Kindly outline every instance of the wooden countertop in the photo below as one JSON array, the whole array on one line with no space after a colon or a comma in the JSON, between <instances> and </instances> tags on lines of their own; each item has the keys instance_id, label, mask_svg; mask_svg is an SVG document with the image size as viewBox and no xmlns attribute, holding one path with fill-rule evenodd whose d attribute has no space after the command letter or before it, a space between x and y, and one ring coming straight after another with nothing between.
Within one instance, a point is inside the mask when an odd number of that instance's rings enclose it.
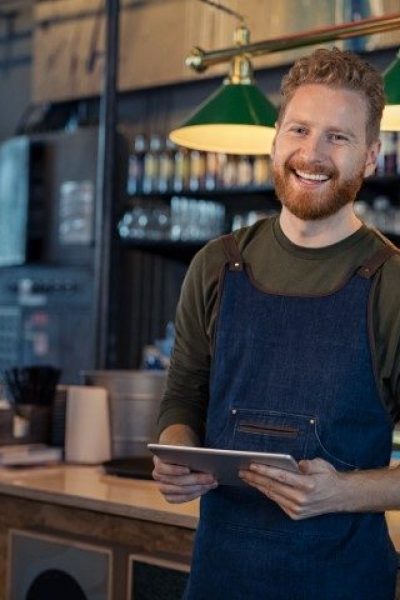
<instances>
[{"instance_id":1,"label":"wooden countertop","mask_svg":"<svg viewBox=\"0 0 400 600\"><path fill-rule=\"evenodd\" d=\"M104 474L102 467L61 465L18 469L10 469L0 468L0 493L13 496L90 510L149 521L195 529L198 521L199 502L195 501L183 504L168 504L157 489L156 484L151 481L128 479Z\"/></svg>"},{"instance_id":2,"label":"wooden countertop","mask_svg":"<svg viewBox=\"0 0 400 600\"><path fill-rule=\"evenodd\" d=\"M149 521L195 529L198 521L199 502L195 501L183 504L168 504L158 491L155 483L150 481L127 479L104 474L100 467L60 465L20 469L8 469L0 468L0 494L2 494L68 506L87 509L108 514L112 514ZM386 515L391 537L398 552L400 552L400 511L388 511Z\"/></svg>"}]
</instances>

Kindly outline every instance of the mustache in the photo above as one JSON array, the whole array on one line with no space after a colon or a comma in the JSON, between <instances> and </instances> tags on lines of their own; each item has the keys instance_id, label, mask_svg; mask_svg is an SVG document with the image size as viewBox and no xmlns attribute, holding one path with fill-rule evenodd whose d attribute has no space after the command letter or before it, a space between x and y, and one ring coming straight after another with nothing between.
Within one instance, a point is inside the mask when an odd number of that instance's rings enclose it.
<instances>
[{"instance_id":1,"label":"mustache","mask_svg":"<svg viewBox=\"0 0 400 600\"><path fill-rule=\"evenodd\" d=\"M293 159L293 158L286 161L285 166L285 170L290 170L303 171L315 175L323 175L332 178L338 177L338 172L335 167L314 162L309 162L299 159Z\"/></svg>"}]
</instances>

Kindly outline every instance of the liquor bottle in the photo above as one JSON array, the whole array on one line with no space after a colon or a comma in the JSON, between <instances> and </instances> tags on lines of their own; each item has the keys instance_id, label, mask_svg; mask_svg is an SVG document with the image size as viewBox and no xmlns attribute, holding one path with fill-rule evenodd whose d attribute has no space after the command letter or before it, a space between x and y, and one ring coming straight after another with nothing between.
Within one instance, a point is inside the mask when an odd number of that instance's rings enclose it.
<instances>
[{"instance_id":1,"label":"liquor bottle","mask_svg":"<svg viewBox=\"0 0 400 600\"><path fill-rule=\"evenodd\" d=\"M397 147L396 132L386 132L385 140L384 153L384 171L385 175L395 175L397 166Z\"/></svg>"},{"instance_id":2,"label":"liquor bottle","mask_svg":"<svg viewBox=\"0 0 400 600\"><path fill-rule=\"evenodd\" d=\"M161 143L160 136L152 133L150 140L150 146L144 157L143 191L144 194L150 194L158 191L159 166L160 162L160 155Z\"/></svg>"},{"instance_id":3,"label":"liquor bottle","mask_svg":"<svg viewBox=\"0 0 400 600\"><path fill-rule=\"evenodd\" d=\"M385 160L384 155L386 139L387 132L381 131L380 134L381 147L377 158L375 171L375 175L380 176L384 175L385 169Z\"/></svg>"},{"instance_id":4,"label":"liquor bottle","mask_svg":"<svg viewBox=\"0 0 400 600\"><path fill-rule=\"evenodd\" d=\"M223 153L217 153L216 158L216 185L217 189L224 189L224 172L227 164L228 158L227 154Z\"/></svg>"},{"instance_id":5,"label":"liquor bottle","mask_svg":"<svg viewBox=\"0 0 400 600\"><path fill-rule=\"evenodd\" d=\"M146 141L144 135L139 134L135 136L133 150L129 157L127 191L129 195L137 195L142 193L143 185L144 164L144 160L146 148Z\"/></svg>"},{"instance_id":6,"label":"liquor bottle","mask_svg":"<svg viewBox=\"0 0 400 600\"><path fill-rule=\"evenodd\" d=\"M187 149L182 147L178 147L175 153L174 166L174 173L173 188L174 192L179 193L188 189L189 179L189 171L190 167L189 158L189 154Z\"/></svg>"},{"instance_id":7,"label":"liquor bottle","mask_svg":"<svg viewBox=\"0 0 400 600\"><path fill-rule=\"evenodd\" d=\"M243 155L238 158L237 169L237 185L240 187L246 187L252 185L253 173L253 167L250 160L250 156Z\"/></svg>"},{"instance_id":8,"label":"liquor bottle","mask_svg":"<svg viewBox=\"0 0 400 600\"><path fill-rule=\"evenodd\" d=\"M255 186L262 187L268 183L270 175L270 169L269 160L267 156L262 155L258 155L254 157L253 170L253 182Z\"/></svg>"},{"instance_id":9,"label":"liquor bottle","mask_svg":"<svg viewBox=\"0 0 400 600\"><path fill-rule=\"evenodd\" d=\"M216 153L212 152L206 152L206 162L205 185L205 189L211 191L209 190L214 190L217 186L217 157Z\"/></svg>"},{"instance_id":10,"label":"liquor bottle","mask_svg":"<svg viewBox=\"0 0 400 600\"><path fill-rule=\"evenodd\" d=\"M397 132L396 135L396 154L397 158L396 163L396 174L399 175L400 175L400 132Z\"/></svg>"},{"instance_id":11,"label":"liquor bottle","mask_svg":"<svg viewBox=\"0 0 400 600\"><path fill-rule=\"evenodd\" d=\"M204 189L205 185L205 174L206 170L205 155L204 153L197 150L192 150L190 153L190 165L189 188L192 191L197 191L200 189Z\"/></svg>"},{"instance_id":12,"label":"liquor bottle","mask_svg":"<svg viewBox=\"0 0 400 600\"><path fill-rule=\"evenodd\" d=\"M167 138L164 145L159 157L159 167L158 190L161 193L165 193L173 189L174 172L174 157L176 145L172 141Z\"/></svg>"},{"instance_id":13,"label":"liquor bottle","mask_svg":"<svg viewBox=\"0 0 400 600\"><path fill-rule=\"evenodd\" d=\"M234 188L237 184L237 167L238 157L235 155L228 155L227 158L223 173L223 189L230 189Z\"/></svg>"}]
</instances>

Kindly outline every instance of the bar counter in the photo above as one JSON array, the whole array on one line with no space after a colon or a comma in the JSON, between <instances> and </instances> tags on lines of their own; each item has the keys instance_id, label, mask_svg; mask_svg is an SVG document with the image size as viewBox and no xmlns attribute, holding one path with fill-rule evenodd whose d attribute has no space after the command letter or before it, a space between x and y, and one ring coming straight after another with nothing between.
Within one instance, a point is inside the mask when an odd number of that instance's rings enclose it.
<instances>
[{"instance_id":1,"label":"bar counter","mask_svg":"<svg viewBox=\"0 0 400 600\"><path fill-rule=\"evenodd\" d=\"M126 479L104 474L101 467L71 466L63 466L28 468L24 469L0 469L0 494L60 505L90 510L107 514L120 516L192 529L196 528L198 520L199 506L198 500L182 504L168 504L158 491L155 482L135 479ZM400 554L400 511L388 511L386 515L390 533L397 550Z\"/></svg>"},{"instance_id":2,"label":"bar counter","mask_svg":"<svg viewBox=\"0 0 400 600\"><path fill-rule=\"evenodd\" d=\"M40 568L69 572L62 561L68 556L73 569L80 561L84 578L97 570L91 565L97 556L109 555L109 567L98 570L108 574L107 581L101 583L108 591L99 596L99 581L94 581L85 597L112 600L133 600L137 597L134 588L135 568L139 574L146 570L153 569L150 575L135 577L141 586L158 585L163 589L176 589L178 576L181 588L189 570L194 534L198 519L199 501L178 505L168 504L162 497L153 481L127 479L104 474L101 467L61 465L18 469L0 468L0 600L13 600L25 597L19 589L22 579ZM87 559L76 558L84 547L89 548ZM158 597L158 591L148 592L146 597ZM37 548L44 549L44 556L35 551L35 543ZM13 550L20 547L20 556ZM176 598L175 592L171 592L171 598ZM142 591L136 591L141 598Z\"/></svg>"},{"instance_id":3,"label":"bar counter","mask_svg":"<svg viewBox=\"0 0 400 600\"><path fill-rule=\"evenodd\" d=\"M197 525L199 505L198 501L182 504L168 504L158 491L155 482L136 479L123 478L104 474L101 467L93 467L64 465L49 467L38 467L22 469L0 469L0 494L44 502L90 510L107 514L194 529Z\"/></svg>"},{"instance_id":4,"label":"bar counter","mask_svg":"<svg viewBox=\"0 0 400 600\"><path fill-rule=\"evenodd\" d=\"M113 555L113 574L109 598L115 600L135 598L132 588L132 566L131 557L140 557L152 564L188 572L194 534L198 519L199 501L182 504L169 504L163 499L154 482L121 478L104 474L101 467L90 467L62 465L24 469L0 469L0 600L11 597L6 585L7 577L6 565L10 563L10 530L20 530L39 536L48 535L50 540L55 536L66 543L70 540L71 545L85 543L110 548ZM400 511L389 511L387 515L390 533L396 548L400 553Z\"/></svg>"}]
</instances>

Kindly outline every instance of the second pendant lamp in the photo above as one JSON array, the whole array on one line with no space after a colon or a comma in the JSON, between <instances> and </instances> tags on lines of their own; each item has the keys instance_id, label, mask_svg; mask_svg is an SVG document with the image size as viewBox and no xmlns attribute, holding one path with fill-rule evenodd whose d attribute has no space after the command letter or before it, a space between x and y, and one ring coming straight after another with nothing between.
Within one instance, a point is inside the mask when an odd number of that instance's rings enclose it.
<instances>
[{"instance_id":1,"label":"second pendant lamp","mask_svg":"<svg viewBox=\"0 0 400 600\"><path fill-rule=\"evenodd\" d=\"M176 144L193 149L231 154L265 155L270 153L273 139L275 134L275 124L277 117L277 110L273 105L254 83L252 68L249 57L245 55L239 55L232 59L230 74L219 89L210 97L179 127L170 132L170 139ZM241 25L240 32L243 36L243 41L248 44L248 30Z\"/></svg>"}]
</instances>

